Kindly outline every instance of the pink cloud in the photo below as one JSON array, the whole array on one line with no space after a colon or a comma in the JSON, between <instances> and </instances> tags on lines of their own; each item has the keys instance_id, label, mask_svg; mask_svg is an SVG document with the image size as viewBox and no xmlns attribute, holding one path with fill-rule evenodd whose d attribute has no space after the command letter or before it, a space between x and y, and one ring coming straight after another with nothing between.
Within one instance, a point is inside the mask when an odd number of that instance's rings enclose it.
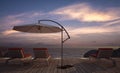
<instances>
[{"instance_id":1,"label":"pink cloud","mask_svg":"<svg viewBox=\"0 0 120 73\"><path fill-rule=\"evenodd\" d=\"M8 35L16 33L20 33L18 31L12 30L5 30L7 31L3 31L2 34L4 35Z\"/></svg>"},{"instance_id":2,"label":"pink cloud","mask_svg":"<svg viewBox=\"0 0 120 73\"><path fill-rule=\"evenodd\" d=\"M92 21L99 22L108 21L113 19L117 17L118 17L119 13L117 12L120 11L120 8L116 9L114 9L114 11L111 9L106 9L105 11L101 11L97 9L93 8L93 7L86 3L79 3L81 4L77 4L71 5L57 9L49 13L57 15L61 15L63 17L60 19L67 20L75 20L87 22L94 22ZM116 10L116 14L115 12Z\"/></svg>"},{"instance_id":3,"label":"pink cloud","mask_svg":"<svg viewBox=\"0 0 120 73\"><path fill-rule=\"evenodd\" d=\"M22 13L14 15L11 15L4 17L3 22L3 24L11 24L12 25L17 24L21 24L27 22L28 22L32 19L39 17L42 15L45 15L41 12L30 12L26 13Z\"/></svg>"}]
</instances>

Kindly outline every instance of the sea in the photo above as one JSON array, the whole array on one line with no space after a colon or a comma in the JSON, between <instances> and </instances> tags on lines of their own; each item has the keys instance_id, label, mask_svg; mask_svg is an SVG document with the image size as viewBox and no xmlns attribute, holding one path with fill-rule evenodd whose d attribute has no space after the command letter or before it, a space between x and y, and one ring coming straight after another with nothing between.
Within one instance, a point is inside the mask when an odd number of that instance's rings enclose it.
<instances>
[{"instance_id":1,"label":"sea","mask_svg":"<svg viewBox=\"0 0 120 73\"><path fill-rule=\"evenodd\" d=\"M88 53L89 51L91 51L91 50L97 50L98 48L97 47L94 47L94 48L89 48L88 47L86 48L84 47L84 48L63 48L63 51L61 51L61 48L48 48L48 52L52 56L52 58L61 58L61 54L63 55L64 58L73 58L74 57L74 58L83 58L87 52ZM25 51L26 53L31 53L34 58L34 54L32 49L26 48ZM113 49L118 49L119 47L114 47L114 48L112 47ZM108 48L108 47L107 47ZM62 53L61 53L62 52Z\"/></svg>"},{"instance_id":2,"label":"sea","mask_svg":"<svg viewBox=\"0 0 120 73\"><path fill-rule=\"evenodd\" d=\"M85 56L85 54L87 54L89 51L91 51L91 50L97 50L98 48L113 48L113 49L117 49L120 48L118 45L117 47L110 47L108 46L108 47L80 47L80 48L63 48L63 51L61 50L61 48L48 48L48 52L51 55L52 58L61 58L61 55L63 55L63 58L73 58L74 57L74 58L83 58ZM24 48L25 53L28 53L31 54L34 57L33 48ZM0 50L2 50L2 48L0 48ZM5 49L3 51L5 51ZM62 52L62 53L61 53Z\"/></svg>"}]
</instances>

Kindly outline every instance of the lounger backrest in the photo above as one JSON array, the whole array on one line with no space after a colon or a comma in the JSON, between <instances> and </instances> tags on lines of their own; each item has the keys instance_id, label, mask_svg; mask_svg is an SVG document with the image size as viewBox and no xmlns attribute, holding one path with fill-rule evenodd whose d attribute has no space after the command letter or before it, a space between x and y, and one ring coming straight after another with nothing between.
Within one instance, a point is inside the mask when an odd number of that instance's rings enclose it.
<instances>
[{"instance_id":1,"label":"lounger backrest","mask_svg":"<svg viewBox=\"0 0 120 73\"><path fill-rule=\"evenodd\" d=\"M8 51L8 56L12 58L24 58L24 52L22 48L9 48Z\"/></svg>"},{"instance_id":2,"label":"lounger backrest","mask_svg":"<svg viewBox=\"0 0 120 73\"><path fill-rule=\"evenodd\" d=\"M99 48L98 51L97 57L100 58L110 58L112 56L113 50L112 48Z\"/></svg>"},{"instance_id":3,"label":"lounger backrest","mask_svg":"<svg viewBox=\"0 0 120 73\"><path fill-rule=\"evenodd\" d=\"M49 56L48 51L48 49L46 48L33 48L35 58L47 58Z\"/></svg>"}]
</instances>

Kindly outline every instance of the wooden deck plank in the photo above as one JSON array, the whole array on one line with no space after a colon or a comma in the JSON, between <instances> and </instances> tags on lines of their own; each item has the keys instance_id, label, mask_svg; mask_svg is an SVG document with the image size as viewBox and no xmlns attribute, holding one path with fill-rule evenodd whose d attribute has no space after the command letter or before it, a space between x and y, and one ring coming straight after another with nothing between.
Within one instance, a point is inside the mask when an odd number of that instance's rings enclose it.
<instances>
[{"instance_id":1,"label":"wooden deck plank","mask_svg":"<svg viewBox=\"0 0 120 73\"><path fill-rule=\"evenodd\" d=\"M57 63L56 59L54 59L51 64L52 66L51 65L50 69L51 67L50 72L47 73L56 73L57 69L56 70L57 64Z\"/></svg>"},{"instance_id":2,"label":"wooden deck plank","mask_svg":"<svg viewBox=\"0 0 120 73\"><path fill-rule=\"evenodd\" d=\"M74 67L74 62L75 64L77 60L74 60L72 57L69 61L69 58L66 64L69 65L73 65L73 67L66 69L67 72L65 73L78 73Z\"/></svg>"},{"instance_id":3,"label":"wooden deck plank","mask_svg":"<svg viewBox=\"0 0 120 73\"><path fill-rule=\"evenodd\" d=\"M61 69L57 68L57 73L65 73L67 72L63 69ZM61 59L58 60L58 65L61 66ZM65 61L64 60L63 58L63 65Z\"/></svg>"},{"instance_id":4,"label":"wooden deck plank","mask_svg":"<svg viewBox=\"0 0 120 73\"><path fill-rule=\"evenodd\" d=\"M36 64L32 64L31 66L30 64L30 68L27 68L26 71L25 69L23 73L32 73L36 68Z\"/></svg>"},{"instance_id":5,"label":"wooden deck plank","mask_svg":"<svg viewBox=\"0 0 120 73\"><path fill-rule=\"evenodd\" d=\"M90 62L90 61L86 59L87 60L75 58L65 58L64 60L64 64L67 65L72 65L72 64L75 66L67 69L61 69L55 68L58 66L56 65L61 65L61 60L59 59L52 59L50 62L49 66L45 66L41 63L34 62L33 64L28 64L24 66L18 65L7 65L3 64L1 65L0 63L0 73L120 73L120 68L119 64L120 66L120 61L117 61L117 67L113 67L109 66L111 65L111 62L104 61L104 60L97 63L95 62Z\"/></svg>"}]
</instances>

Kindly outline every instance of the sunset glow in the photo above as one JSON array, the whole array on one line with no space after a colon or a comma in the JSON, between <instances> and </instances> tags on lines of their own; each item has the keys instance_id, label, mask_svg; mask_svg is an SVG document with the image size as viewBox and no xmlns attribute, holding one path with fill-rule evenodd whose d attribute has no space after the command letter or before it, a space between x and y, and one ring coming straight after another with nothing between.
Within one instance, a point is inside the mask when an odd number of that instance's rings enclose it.
<instances>
[{"instance_id":1,"label":"sunset glow","mask_svg":"<svg viewBox=\"0 0 120 73\"><path fill-rule=\"evenodd\" d=\"M64 26L70 34L71 38L70 40L66 42L67 45L71 47L80 47L84 45L85 46L120 46L120 38L119 40L120 34L120 9L120 1L114 1L114 3L108 0L106 4L104 4L104 0L96 1L85 1L79 0L67 1L61 0L59 1L53 0L49 3L46 3L46 1L40 1L42 0L36 1L30 1L29 3L26 1L21 0L19 1L17 0L13 2L8 0L2 1L4 0L0 1L0 11L2 11L0 14L0 34L1 32L0 39L1 40L0 42L1 46L3 46L7 45L8 47L12 45L17 43L17 45L26 45L39 46L41 45L46 46L58 46L60 43L60 33L43 34L29 33L25 33L12 30L13 26L20 25L36 23L41 19L49 19L54 20L58 22ZM64 35L64 39L66 37L65 33ZM26 42L27 43L22 43L22 42ZM48 21L47 24L49 23ZM104 45L103 43L104 41Z\"/></svg>"}]
</instances>

